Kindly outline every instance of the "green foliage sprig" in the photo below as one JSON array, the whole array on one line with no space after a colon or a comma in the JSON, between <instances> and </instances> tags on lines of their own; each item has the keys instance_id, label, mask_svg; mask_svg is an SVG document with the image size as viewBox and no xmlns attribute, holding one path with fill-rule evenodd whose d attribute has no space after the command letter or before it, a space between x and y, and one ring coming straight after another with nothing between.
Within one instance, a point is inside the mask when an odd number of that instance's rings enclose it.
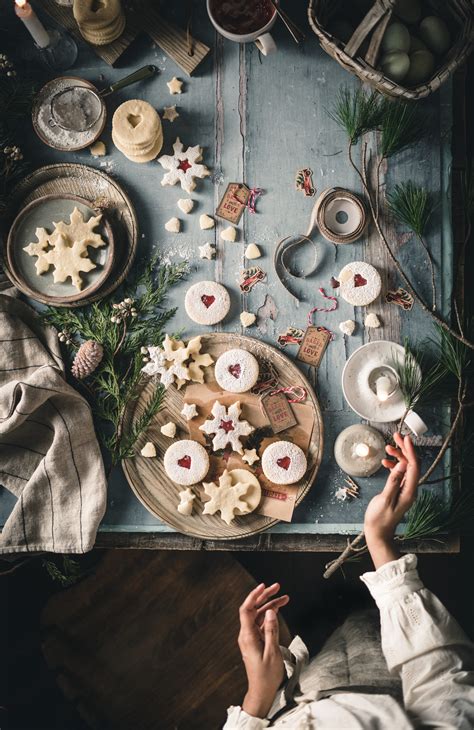
<instances>
[{"instance_id":1,"label":"green foliage sprig","mask_svg":"<svg viewBox=\"0 0 474 730\"><path fill-rule=\"evenodd\" d=\"M432 537L438 534L456 532L465 533L469 530L472 534L474 523L474 492L470 491L461 492L448 506L438 495L424 489L419 495L416 501L407 514L407 521L402 540Z\"/></svg>"},{"instance_id":2,"label":"green foliage sprig","mask_svg":"<svg viewBox=\"0 0 474 730\"><path fill-rule=\"evenodd\" d=\"M344 129L352 145L356 144L363 135L379 127L382 122L381 108L381 98L379 94L374 91L367 95L360 87L355 92L346 87L342 87L331 110L328 111L329 115L340 127Z\"/></svg>"},{"instance_id":3,"label":"green foliage sprig","mask_svg":"<svg viewBox=\"0 0 474 730\"><path fill-rule=\"evenodd\" d=\"M384 98L381 104L380 145L380 153L382 158L388 158L398 153L417 142L425 136L427 127L426 120L416 105L398 100L394 101Z\"/></svg>"},{"instance_id":4,"label":"green foliage sprig","mask_svg":"<svg viewBox=\"0 0 474 730\"><path fill-rule=\"evenodd\" d=\"M407 181L396 185L392 193L388 194L388 206L391 213L397 220L405 225L418 236L423 237L427 224L433 209L433 204L430 194L424 189L416 185L411 181Z\"/></svg>"},{"instance_id":5,"label":"green foliage sprig","mask_svg":"<svg viewBox=\"0 0 474 730\"><path fill-rule=\"evenodd\" d=\"M129 430L124 429L124 415L127 407L137 396L137 387L142 377L143 355L141 351L143 347L161 345L165 333L164 329L175 313L176 309L164 309L163 304L168 291L187 273L187 264L168 265L161 263L156 255L133 280L123 288L123 302L127 303L127 307L120 310L116 296L110 296L87 307L72 309L49 307L41 316L46 323L55 327L60 333L60 337L69 347L69 360L74 355L74 351L83 341L94 340L103 346L103 358L95 371L82 381L76 381L83 385L94 414L98 436L110 453L112 465L133 455L133 448L140 435L145 432L162 403L164 391L160 384L155 388L141 416Z\"/></svg>"},{"instance_id":6,"label":"green foliage sprig","mask_svg":"<svg viewBox=\"0 0 474 730\"><path fill-rule=\"evenodd\" d=\"M393 359L392 365L398 375L399 387L403 397L405 406L407 412L422 402L426 402L433 394L435 389L446 378L448 371L444 363L438 357L431 367L425 367L425 358L421 349L414 349L405 337L404 345L405 355L401 360L396 355ZM440 341L434 341L437 351L440 351Z\"/></svg>"},{"instance_id":7,"label":"green foliage sprig","mask_svg":"<svg viewBox=\"0 0 474 730\"><path fill-rule=\"evenodd\" d=\"M387 196L388 208L396 220L405 225L415 234L418 240L423 247L427 256L431 274L432 300L432 306L433 312L436 308L436 283L434 265L428 246L424 238L425 230L433 209L433 205L430 194L424 189L416 185L411 180L403 183L396 185L392 193Z\"/></svg>"}]
</instances>

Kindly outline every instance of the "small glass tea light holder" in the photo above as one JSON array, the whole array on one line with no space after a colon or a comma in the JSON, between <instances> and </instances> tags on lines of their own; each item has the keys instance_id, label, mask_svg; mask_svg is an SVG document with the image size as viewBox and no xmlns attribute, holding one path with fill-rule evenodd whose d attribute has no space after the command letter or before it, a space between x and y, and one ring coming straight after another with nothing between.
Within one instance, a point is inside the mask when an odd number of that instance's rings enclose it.
<instances>
[{"instance_id":1,"label":"small glass tea light holder","mask_svg":"<svg viewBox=\"0 0 474 730\"><path fill-rule=\"evenodd\" d=\"M52 71L64 71L72 67L77 58L78 52L77 45L73 38L67 33L54 28L46 28L36 14L28 0L14 0L15 13L31 36L34 43L31 49L31 54L28 49L25 54L31 62L38 60L44 66Z\"/></svg>"},{"instance_id":2,"label":"small glass tea light holder","mask_svg":"<svg viewBox=\"0 0 474 730\"><path fill-rule=\"evenodd\" d=\"M379 431L365 424L355 424L343 430L338 436L334 445L334 454L336 462L343 471L350 476L357 477L367 477L372 475L380 469L382 460L385 456L385 440Z\"/></svg>"}]
</instances>

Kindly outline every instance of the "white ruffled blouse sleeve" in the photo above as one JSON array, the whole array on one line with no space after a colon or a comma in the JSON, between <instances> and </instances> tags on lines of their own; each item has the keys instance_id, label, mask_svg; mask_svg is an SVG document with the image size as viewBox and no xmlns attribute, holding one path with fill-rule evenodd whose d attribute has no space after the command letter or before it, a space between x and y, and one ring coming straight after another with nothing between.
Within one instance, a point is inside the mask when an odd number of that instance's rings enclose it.
<instances>
[{"instance_id":1,"label":"white ruffled blouse sleeve","mask_svg":"<svg viewBox=\"0 0 474 730\"><path fill-rule=\"evenodd\" d=\"M276 694L271 708L269 712L269 717L271 717L276 713L287 705L288 701L292 699L296 688L298 687L301 671L305 668L308 663L308 650L304 643L299 636L295 636L290 644L288 648L280 647L283 656L286 679L283 685ZM262 719L253 717L249 715L239 706L230 706L227 711L228 715L226 724L224 726L223 730L260 730L267 727L271 722L267 719Z\"/></svg>"},{"instance_id":2,"label":"white ruffled blouse sleeve","mask_svg":"<svg viewBox=\"0 0 474 730\"><path fill-rule=\"evenodd\" d=\"M416 569L417 557L410 553L395 561L386 564L376 571L364 574L361 579L368 587L380 610L382 647L390 671L400 674L403 686L405 708L418 722L422 727L439 728L464 728L471 730L474 726L474 655L473 646L461 628L438 599L423 586Z\"/></svg>"}]
</instances>

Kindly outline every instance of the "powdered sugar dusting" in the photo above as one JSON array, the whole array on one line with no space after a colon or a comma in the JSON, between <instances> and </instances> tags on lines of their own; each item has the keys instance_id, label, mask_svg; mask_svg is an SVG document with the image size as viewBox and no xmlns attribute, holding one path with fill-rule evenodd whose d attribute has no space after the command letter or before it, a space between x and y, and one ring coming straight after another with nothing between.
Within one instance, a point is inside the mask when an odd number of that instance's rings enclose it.
<instances>
[{"instance_id":1,"label":"powdered sugar dusting","mask_svg":"<svg viewBox=\"0 0 474 730\"><path fill-rule=\"evenodd\" d=\"M257 382L259 373L259 367L257 359L250 353L242 349L236 348L223 353L217 360L215 366L215 377L218 384L223 390L234 393L241 393L249 391ZM234 368L235 364L240 368Z\"/></svg>"}]
</instances>

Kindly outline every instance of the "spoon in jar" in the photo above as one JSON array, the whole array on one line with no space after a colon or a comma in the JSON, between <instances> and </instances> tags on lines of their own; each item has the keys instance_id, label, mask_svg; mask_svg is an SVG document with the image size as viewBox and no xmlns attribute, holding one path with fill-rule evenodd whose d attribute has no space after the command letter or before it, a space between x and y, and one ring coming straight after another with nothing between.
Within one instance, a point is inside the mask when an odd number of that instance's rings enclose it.
<instances>
[{"instance_id":1,"label":"spoon in jar","mask_svg":"<svg viewBox=\"0 0 474 730\"><path fill-rule=\"evenodd\" d=\"M270 0L270 3L290 33L296 43L298 44L305 39L305 35L284 11L280 8L278 4L272 0Z\"/></svg>"}]
</instances>

